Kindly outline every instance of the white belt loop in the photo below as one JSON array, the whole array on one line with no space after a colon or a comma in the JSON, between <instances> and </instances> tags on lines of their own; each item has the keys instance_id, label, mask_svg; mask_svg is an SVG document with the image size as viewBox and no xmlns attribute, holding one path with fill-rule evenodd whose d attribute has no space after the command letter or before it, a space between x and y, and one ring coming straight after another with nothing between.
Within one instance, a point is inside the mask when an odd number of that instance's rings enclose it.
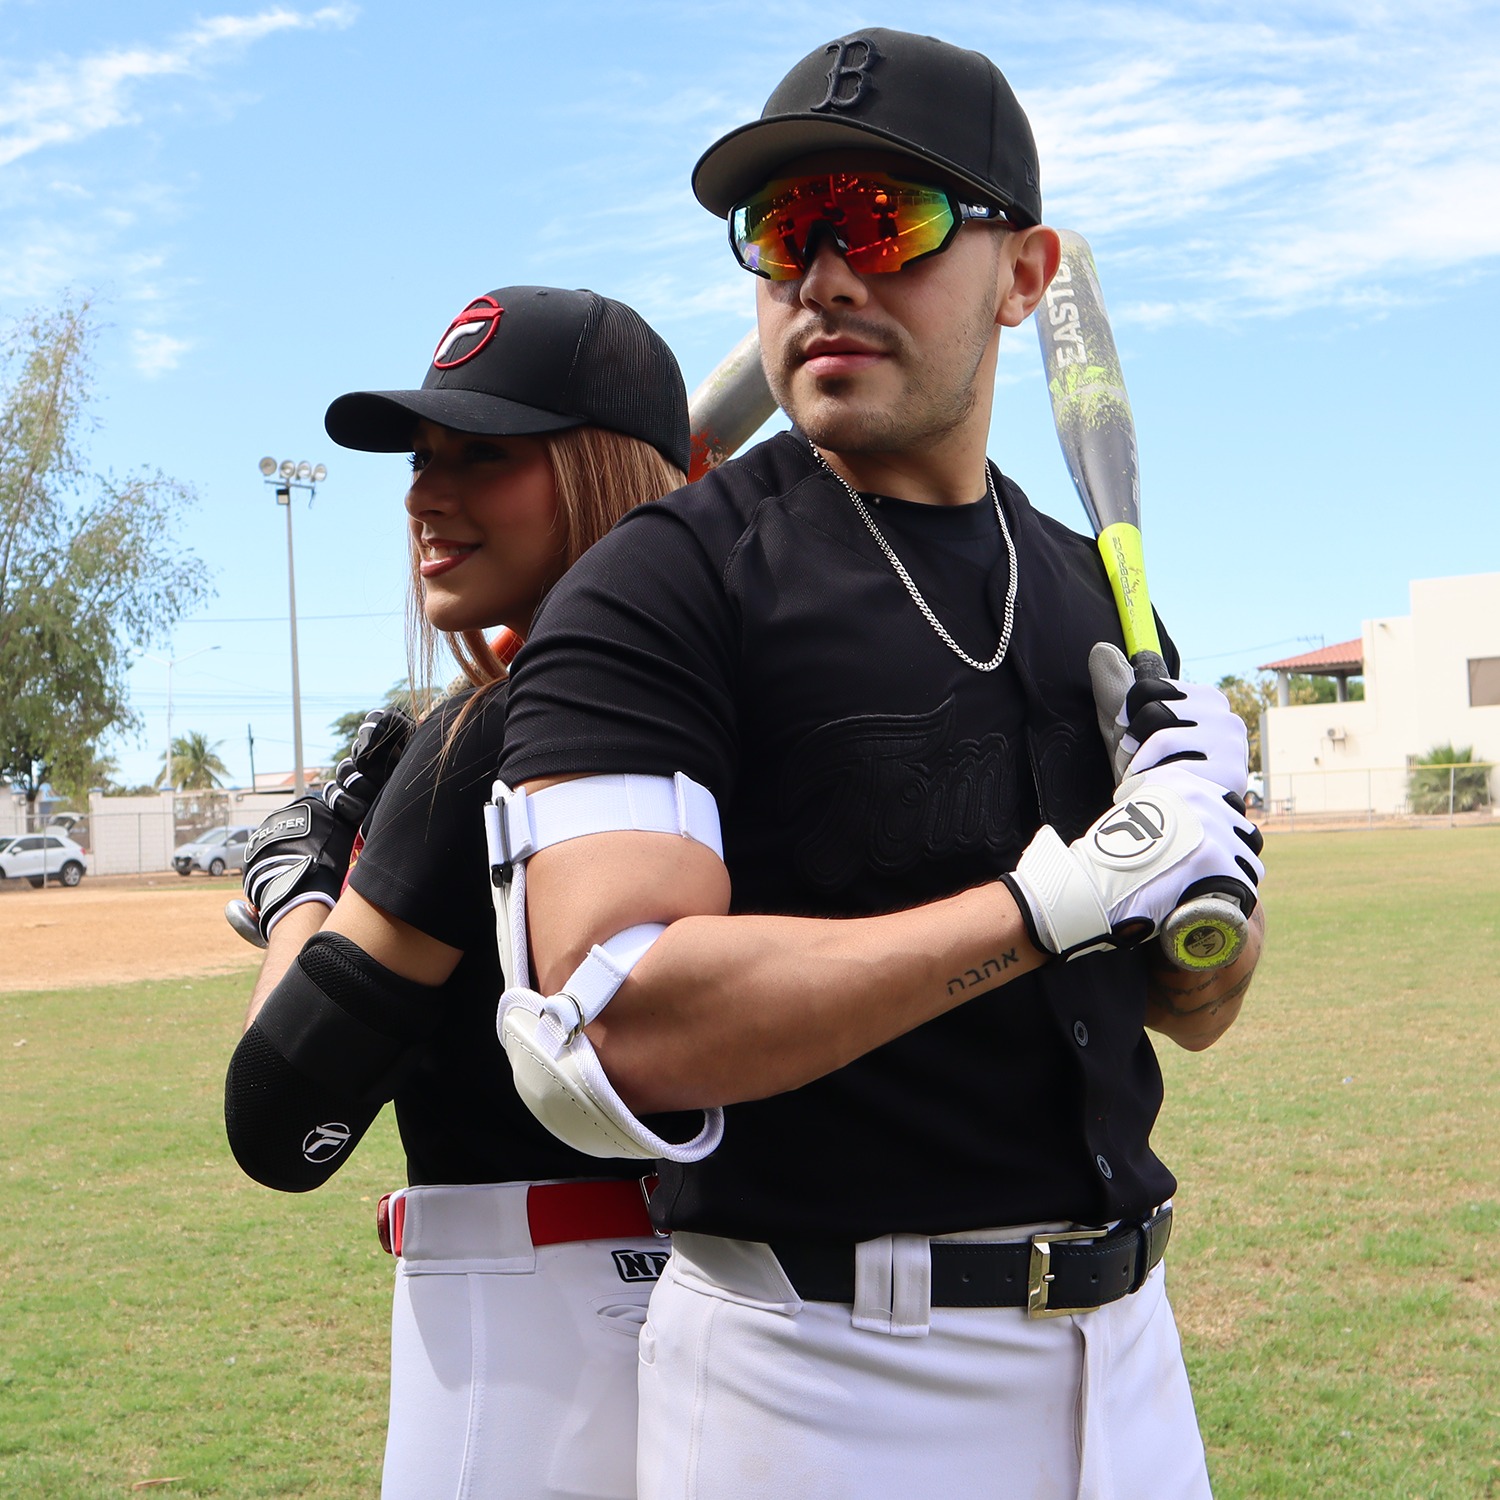
<instances>
[{"instance_id":1,"label":"white belt loop","mask_svg":"<svg viewBox=\"0 0 1500 1500\"><path fill-rule=\"evenodd\" d=\"M527 1210L527 1182L465 1186L425 1186L405 1189L402 1265L407 1275L477 1271L526 1275L535 1269L536 1253L531 1242Z\"/></svg>"},{"instance_id":2,"label":"white belt loop","mask_svg":"<svg viewBox=\"0 0 1500 1500\"><path fill-rule=\"evenodd\" d=\"M855 1245L855 1299L851 1312L851 1324L858 1329L896 1337L923 1338L930 1333L931 1284L931 1255L927 1236L895 1233Z\"/></svg>"}]
</instances>

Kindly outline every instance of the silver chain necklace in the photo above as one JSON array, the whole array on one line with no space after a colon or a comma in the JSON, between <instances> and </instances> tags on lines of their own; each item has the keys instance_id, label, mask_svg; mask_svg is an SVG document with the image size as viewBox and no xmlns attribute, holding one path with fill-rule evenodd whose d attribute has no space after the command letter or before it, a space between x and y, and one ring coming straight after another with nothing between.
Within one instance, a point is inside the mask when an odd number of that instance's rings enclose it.
<instances>
[{"instance_id":1,"label":"silver chain necklace","mask_svg":"<svg viewBox=\"0 0 1500 1500\"><path fill-rule=\"evenodd\" d=\"M812 454L822 468L842 486L875 541L904 585L909 595L940 639L969 667L980 672L990 672L999 667L1005 659L1012 632L1017 585L1017 553L996 490L991 465L986 461L987 489L998 519L1009 561L1009 578L1002 629L996 649L989 661L978 661L962 649L937 617L879 528L857 491L833 469L815 445L809 442Z\"/></svg>"}]
</instances>

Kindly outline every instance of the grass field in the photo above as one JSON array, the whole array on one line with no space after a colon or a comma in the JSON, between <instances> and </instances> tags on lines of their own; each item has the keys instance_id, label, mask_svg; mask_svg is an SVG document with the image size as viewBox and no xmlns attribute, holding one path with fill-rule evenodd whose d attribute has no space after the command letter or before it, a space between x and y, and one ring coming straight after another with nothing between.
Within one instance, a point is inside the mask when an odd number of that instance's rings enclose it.
<instances>
[{"instance_id":1,"label":"grass field","mask_svg":"<svg viewBox=\"0 0 1500 1500\"><path fill-rule=\"evenodd\" d=\"M1220 1500L1385 1496L1448 1500L1500 1495L1500 1354L1495 1327L1500 1281L1500 976L1500 829L1284 836L1268 848L1271 944L1241 1021L1216 1049L1195 1057L1163 1047L1168 1095L1157 1146L1182 1179L1170 1274ZM222 1067L237 1034L246 981L234 976L0 998L0 1493L35 1500L93 1500L161 1479L144 1493L223 1497L375 1495L384 1421L389 1264L371 1233L375 1199L400 1180L400 1155L386 1119L324 1192L294 1199L267 1193L240 1177L221 1139Z\"/></svg>"}]
</instances>

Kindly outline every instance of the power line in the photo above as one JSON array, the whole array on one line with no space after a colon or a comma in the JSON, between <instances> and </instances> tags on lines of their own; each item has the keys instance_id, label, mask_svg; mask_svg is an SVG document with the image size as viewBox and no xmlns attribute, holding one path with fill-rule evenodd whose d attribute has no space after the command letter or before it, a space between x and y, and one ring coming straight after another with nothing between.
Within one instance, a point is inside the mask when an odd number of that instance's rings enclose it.
<instances>
[{"instance_id":1,"label":"power line","mask_svg":"<svg viewBox=\"0 0 1500 1500\"><path fill-rule=\"evenodd\" d=\"M181 626L236 623L288 623L289 615L255 617L200 617L179 622ZM377 612L307 615L299 615L299 619L310 621L334 621L376 619L396 620L399 616L397 611L386 610Z\"/></svg>"}]
</instances>

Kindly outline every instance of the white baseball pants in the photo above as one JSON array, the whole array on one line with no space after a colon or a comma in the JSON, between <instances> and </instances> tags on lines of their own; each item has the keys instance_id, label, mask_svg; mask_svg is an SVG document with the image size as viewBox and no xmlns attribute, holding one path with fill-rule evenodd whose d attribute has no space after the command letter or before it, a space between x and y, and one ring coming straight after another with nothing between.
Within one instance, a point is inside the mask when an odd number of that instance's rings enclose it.
<instances>
[{"instance_id":1,"label":"white baseball pants","mask_svg":"<svg viewBox=\"0 0 1500 1500\"><path fill-rule=\"evenodd\" d=\"M1136 1293L1102 1308L1055 1319L1029 1320L1024 1309L929 1308L922 1300L923 1277L882 1246L884 1269L867 1279L882 1307L800 1301L768 1246L679 1232L641 1336L640 1500L916 1500L977 1500L1210 1500L1210 1486L1179 1342L1159 1265ZM1034 1224L951 1239L1017 1239L1060 1226Z\"/></svg>"},{"instance_id":2,"label":"white baseball pants","mask_svg":"<svg viewBox=\"0 0 1500 1500\"><path fill-rule=\"evenodd\" d=\"M527 1183L406 1189L402 1253L397 1265L392 1328L391 1400L381 1500L631 1500L635 1493L637 1339L665 1242L658 1239L614 1239L532 1246L526 1209Z\"/></svg>"}]
</instances>

